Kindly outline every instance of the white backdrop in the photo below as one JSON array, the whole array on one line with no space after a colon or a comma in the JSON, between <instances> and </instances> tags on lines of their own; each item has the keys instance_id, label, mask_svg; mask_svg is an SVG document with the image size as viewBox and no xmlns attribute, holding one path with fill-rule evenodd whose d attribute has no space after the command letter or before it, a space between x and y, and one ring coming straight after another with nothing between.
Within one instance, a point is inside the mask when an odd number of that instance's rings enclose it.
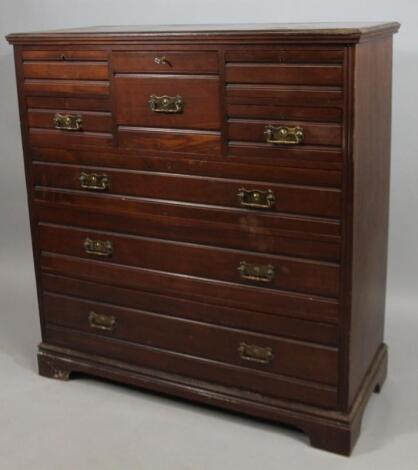
<instances>
[{"instance_id":1,"label":"white backdrop","mask_svg":"<svg viewBox=\"0 0 418 470\"><path fill-rule=\"evenodd\" d=\"M418 110L418 2L414 0L352 0L344 2L332 0L78 0L0 0L0 321L0 468L78 469L201 470L231 470L261 467L267 470L279 468L371 468L416 470L418 458L418 417L416 363L416 340L418 293ZM153 409L154 399L99 384L90 399L101 404L98 410L86 399L91 382L84 381L65 389L35 376L35 347L40 338L35 303L35 292L27 211L12 49L2 38L7 33L94 25L141 24L351 21L400 21L400 33L394 37L392 163L388 287L387 336L391 352L392 365L388 382L381 397L372 401L367 411L368 423L356 451L356 459L350 461L322 453L314 453L302 443L273 428L252 426L203 411L193 412L186 408L161 402ZM88 420L83 422L85 434L99 432L99 443L81 433L71 414L85 414L88 405ZM165 448L154 443L152 431L160 422L159 433ZM110 417L118 425L117 429L109 428L104 417L113 411ZM49 458L40 467L38 459L43 448ZM124 431L141 437L134 445L126 436ZM129 445L128 454L109 455ZM49 452L53 446L69 460ZM82 465L73 460L78 455L86 459ZM125 402L114 397L115 393L124 394ZM43 436L42 426L54 429ZM142 418L148 423L145 431L140 424ZM60 398L70 407L65 413ZM21 440L22 426L26 429L25 439ZM187 453L194 445L197 455ZM103 445L107 437L114 445ZM145 404L141 415L137 405ZM20 397L17 388L27 394ZM181 432L176 431L181 421Z\"/></svg>"}]
</instances>

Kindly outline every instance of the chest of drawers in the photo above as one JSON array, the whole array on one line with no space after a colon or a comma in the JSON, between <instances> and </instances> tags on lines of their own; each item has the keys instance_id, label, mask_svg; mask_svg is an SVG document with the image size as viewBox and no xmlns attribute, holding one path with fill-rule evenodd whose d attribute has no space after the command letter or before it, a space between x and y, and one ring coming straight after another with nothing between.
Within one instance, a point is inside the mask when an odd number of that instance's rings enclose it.
<instances>
[{"instance_id":1,"label":"chest of drawers","mask_svg":"<svg viewBox=\"0 0 418 470\"><path fill-rule=\"evenodd\" d=\"M359 433L362 413L371 392L381 388L386 374L387 350L383 342L390 148L392 36L399 28L399 24L271 25L85 29L58 32L14 34L7 36L14 49L42 335L38 355L41 375L67 380L73 370L295 426L308 434L313 446L349 455Z\"/></svg>"}]
</instances>

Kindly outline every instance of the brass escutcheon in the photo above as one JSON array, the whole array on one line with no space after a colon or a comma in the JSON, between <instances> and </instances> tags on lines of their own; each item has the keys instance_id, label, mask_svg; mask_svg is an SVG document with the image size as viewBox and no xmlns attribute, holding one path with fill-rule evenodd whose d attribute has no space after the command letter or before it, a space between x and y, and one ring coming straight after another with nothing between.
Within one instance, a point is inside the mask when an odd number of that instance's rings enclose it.
<instances>
[{"instance_id":1,"label":"brass escutcheon","mask_svg":"<svg viewBox=\"0 0 418 470\"><path fill-rule=\"evenodd\" d=\"M264 134L266 138L266 143L289 145L297 145L303 143L304 137L303 129L300 126L294 127L278 126L268 125L265 128Z\"/></svg>"},{"instance_id":2,"label":"brass escutcheon","mask_svg":"<svg viewBox=\"0 0 418 470\"><path fill-rule=\"evenodd\" d=\"M180 95L172 96L165 95L159 96L155 95L151 95L149 101L150 108L153 112L166 113L182 113L184 104L183 99Z\"/></svg>"},{"instance_id":3,"label":"brass escutcheon","mask_svg":"<svg viewBox=\"0 0 418 470\"><path fill-rule=\"evenodd\" d=\"M78 131L82 130L82 115L63 114L57 113L53 117L54 127L59 130L72 131Z\"/></svg>"},{"instance_id":4,"label":"brass escutcheon","mask_svg":"<svg viewBox=\"0 0 418 470\"><path fill-rule=\"evenodd\" d=\"M241 342L238 348L239 353L241 358L248 361L266 364L272 361L274 357L272 350L272 348L268 347L260 347L262 346L248 344L244 342Z\"/></svg>"},{"instance_id":5,"label":"brass escutcheon","mask_svg":"<svg viewBox=\"0 0 418 470\"><path fill-rule=\"evenodd\" d=\"M101 314L91 311L88 316L89 325L93 328L95 328L107 331L112 331L115 329L117 321L115 317L110 315Z\"/></svg>"},{"instance_id":6,"label":"brass escutcheon","mask_svg":"<svg viewBox=\"0 0 418 470\"><path fill-rule=\"evenodd\" d=\"M80 183L81 188L86 189L100 191L105 191L109 189L110 182L109 177L105 174L90 173L82 172L79 177Z\"/></svg>"},{"instance_id":7,"label":"brass escutcheon","mask_svg":"<svg viewBox=\"0 0 418 470\"><path fill-rule=\"evenodd\" d=\"M270 282L275 278L275 274L274 266L267 264L269 265L252 264L245 261L241 261L238 270L241 278L260 282Z\"/></svg>"},{"instance_id":8,"label":"brass escutcheon","mask_svg":"<svg viewBox=\"0 0 418 470\"><path fill-rule=\"evenodd\" d=\"M270 189L264 191L262 190L241 188L238 190L237 197L239 202L241 206L246 207L261 209L270 209L273 207L276 200L275 197L274 192Z\"/></svg>"},{"instance_id":9,"label":"brass escutcheon","mask_svg":"<svg viewBox=\"0 0 418 470\"><path fill-rule=\"evenodd\" d=\"M110 257L113 253L113 243L108 240L94 240L86 237L83 244L85 252L90 255L102 257Z\"/></svg>"}]
</instances>

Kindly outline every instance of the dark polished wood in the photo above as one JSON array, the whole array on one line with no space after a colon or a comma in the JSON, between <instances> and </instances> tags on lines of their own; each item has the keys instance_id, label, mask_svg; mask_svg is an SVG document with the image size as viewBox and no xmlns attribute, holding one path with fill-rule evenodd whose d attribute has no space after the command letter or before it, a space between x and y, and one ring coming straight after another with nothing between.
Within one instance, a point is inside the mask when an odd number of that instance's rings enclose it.
<instances>
[{"instance_id":1,"label":"dark polished wood","mask_svg":"<svg viewBox=\"0 0 418 470\"><path fill-rule=\"evenodd\" d=\"M362 415L370 394L381 389L387 372L387 349L383 342L390 150L392 36L400 26L396 23L361 24L184 26L92 29L8 35L14 45L31 226L43 342L38 353L40 375L67 381L73 371L86 373L287 424L305 431L314 446L349 456L359 434ZM155 107L155 97L167 97L177 105Z\"/></svg>"}]
</instances>

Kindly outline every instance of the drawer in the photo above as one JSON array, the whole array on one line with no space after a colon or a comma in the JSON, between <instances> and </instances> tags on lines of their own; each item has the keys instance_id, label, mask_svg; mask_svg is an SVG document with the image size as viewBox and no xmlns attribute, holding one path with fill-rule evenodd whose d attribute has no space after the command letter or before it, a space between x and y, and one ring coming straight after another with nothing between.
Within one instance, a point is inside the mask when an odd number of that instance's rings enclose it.
<instances>
[{"instance_id":1,"label":"drawer","mask_svg":"<svg viewBox=\"0 0 418 470\"><path fill-rule=\"evenodd\" d=\"M22 51L22 57L23 61L108 61L108 52L104 50L91 50L87 49L81 50L70 50L66 49L58 50L45 49L43 50L26 50Z\"/></svg>"},{"instance_id":2,"label":"drawer","mask_svg":"<svg viewBox=\"0 0 418 470\"><path fill-rule=\"evenodd\" d=\"M86 281L136 290L140 289L147 292L176 297L255 312L334 324L339 321L339 304L337 299L254 286L249 284L225 282L129 266L109 262L105 260L97 260L71 256L43 251L40 257L40 264L43 274L51 274L75 278Z\"/></svg>"},{"instance_id":3,"label":"drawer","mask_svg":"<svg viewBox=\"0 0 418 470\"><path fill-rule=\"evenodd\" d=\"M273 84L284 85L333 86L341 86L343 82L343 68L339 65L317 65L273 63L245 62L240 63L226 63L225 78L226 82L231 83Z\"/></svg>"},{"instance_id":4,"label":"drawer","mask_svg":"<svg viewBox=\"0 0 418 470\"><path fill-rule=\"evenodd\" d=\"M204 222L218 228L217 237L221 233L239 228L245 227L256 240L260 241L260 233L268 233L272 236L277 235L302 238L307 240L340 241L341 235L341 221L334 219L295 216L283 214L273 214L267 211L256 211L227 208L212 206L173 203L173 201L154 200L142 198L135 198L124 196L102 195L87 191L75 191L44 187L35 187L34 198L37 203L50 205L51 203L60 207L94 211L105 216L116 215L126 215L136 217L142 217L159 218L160 220L185 223L185 219L194 222Z\"/></svg>"},{"instance_id":5,"label":"drawer","mask_svg":"<svg viewBox=\"0 0 418 470\"><path fill-rule=\"evenodd\" d=\"M147 172L138 172L92 167L79 167L71 165L34 163L34 181L36 186L70 189L82 189L86 191L106 192L112 194L120 194L147 198L179 201L200 204L222 206L243 209L254 213L267 212L293 213L338 218L341 214L341 190L330 188L321 188L285 185L253 181L237 180L181 175L175 175ZM97 183L86 182L79 179L84 176L85 181L96 175L107 180L104 187L97 187Z\"/></svg>"},{"instance_id":6,"label":"drawer","mask_svg":"<svg viewBox=\"0 0 418 470\"><path fill-rule=\"evenodd\" d=\"M143 213L139 211L126 212L123 205L125 201L121 201L121 207L111 208L106 200L103 208L91 208L87 206L70 207L60 204L48 204L42 203L36 204L37 219L43 222L62 225L76 225L90 229L96 229L106 231L119 231L123 233L185 242L189 242L235 249L251 250L256 252L277 254L328 261L339 261L341 256L341 240L330 237L326 239L315 239L314 235L309 237L302 233L289 234L272 227L264 228L250 220L248 224L228 224L213 220L208 220L203 216L199 219L183 216L172 216L157 209L152 213Z\"/></svg>"},{"instance_id":7,"label":"drawer","mask_svg":"<svg viewBox=\"0 0 418 470\"><path fill-rule=\"evenodd\" d=\"M220 129L219 92L219 79L215 77L192 76L124 75L116 74L114 82L114 91L116 102L116 120L119 125L127 126L198 129L209 130L216 130ZM170 105L165 106L162 97L166 97L170 101Z\"/></svg>"},{"instance_id":8,"label":"drawer","mask_svg":"<svg viewBox=\"0 0 418 470\"><path fill-rule=\"evenodd\" d=\"M39 128L54 129L56 126L54 119L56 115L73 116L77 116L80 128L80 132L88 131L97 132L103 132L112 133L112 118L110 112L75 111L77 112L67 113L66 110L34 109L32 108L28 110L28 123L30 128Z\"/></svg>"},{"instance_id":9,"label":"drawer","mask_svg":"<svg viewBox=\"0 0 418 470\"><path fill-rule=\"evenodd\" d=\"M42 251L79 257L87 259L97 259L119 264L175 274L221 281L230 283L250 285L263 290L279 289L337 298L339 294L339 285L340 269L338 264L321 262L227 249L123 235L93 230L85 230L45 224L40 224L38 228L39 247Z\"/></svg>"},{"instance_id":10,"label":"drawer","mask_svg":"<svg viewBox=\"0 0 418 470\"><path fill-rule=\"evenodd\" d=\"M148 373L152 370L166 372L176 375L176 380L181 382L181 376L207 382L199 385L204 389L210 388L214 384L218 384L232 387L230 394L238 394L242 397L247 391L254 394L287 399L332 409L337 406L337 387L269 373L262 370L257 370L192 356L110 338L97 334L91 334L55 326L46 327L45 341L49 344L64 347L68 349L86 353L146 368Z\"/></svg>"},{"instance_id":11,"label":"drawer","mask_svg":"<svg viewBox=\"0 0 418 470\"><path fill-rule=\"evenodd\" d=\"M85 332L103 335L148 346L257 370L261 370L273 374L278 374L330 385L337 385L338 355L337 349L278 337L219 326L199 321L194 321L128 308L67 297L44 292L43 299L44 314L47 323Z\"/></svg>"},{"instance_id":12,"label":"drawer","mask_svg":"<svg viewBox=\"0 0 418 470\"><path fill-rule=\"evenodd\" d=\"M47 163L64 163L82 166L92 166L114 168L122 170L134 170L173 174L193 175L207 177L261 181L268 181L281 184L317 186L336 188L342 188L342 172L338 170L315 168L301 168L282 165L254 164L254 162L218 161L202 159L186 159L181 157L163 156L150 156L142 155L139 159L137 153L114 151L105 152L100 150L94 151L59 149L38 148L31 151L32 160Z\"/></svg>"},{"instance_id":13,"label":"drawer","mask_svg":"<svg viewBox=\"0 0 418 470\"><path fill-rule=\"evenodd\" d=\"M110 98L105 99L101 98L74 98L47 96L28 96L26 99L26 105L29 110L33 109L66 110L72 110L77 111L81 109L87 111L96 111L100 112L107 111L111 111L111 107Z\"/></svg>"},{"instance_id":14,"label":"drawer","mask_svg":"<svg viewBox=\"0 0 418 470\"><path fill-rule=\"evenodd\" d=\"M38 62L23 62L23 77L31 79L63 79L86 80L109 80L109 68L107 62L101 62L75 61L40 61Z\"/></svg>"},{"instance_id":15,"label":"drawer","mask_svg":"<svg viewBox=\"0 0 418 470\"><path fill-rule=\"evenodd\" d=\"M220 132L214 131L181 130L175 129L143 128L139 127L118 126L118 141L119 147L134 150L138 153L149 155L149 152L169 152L170 155L183 156L193 155L214 158L220 155L221 149L221 137Z\"/></svg>"},{"instance_id":16,"label":"drawer","mask_svg":"<svg viewBox=\"0 0 418 470\"><path fill-rule=\"evenodd\" d=\"M108 97L110 93L109 81L83 80L67 80L45 79L25 79L23 83L23 91L26 96L36 96L71 97L80 98L91 97L95 98L100 97Z\"/></svg>"},{"instance_id":17,"label":"drawer","mask_svg":"<svg viewBox=\"0 0 418 470\"><path fill-rule=\"evenodd\" d=\"M294 120L307 121L311 125L315 125L315 123L342 123L342 108L336 108L327 107L285 106L276 105L273 103L263 102L249 99L250 103L229 103L226 105L227 115L231 118L277 119L275 120L294 121Z\"/></svg>"},{"instance_id":18,"label":"drawer","mask_svg":"<svg viewBox=\"0 0 418 470\"><path fill-rule=\"evenodd\" d=\"M330 346L338 346L338 325L334 324L314 321L301 320L287 316L274 315L251 311L246 309L238 309L225 306L199 302L176 296L171 296L113 286L80 280L57 275L45 274L42 277L42 285L46 295L57 294L63 298L70 297L78 297L87 301L112 304L129 309L136 309L176 318L180 318L260 333L307 341Z\"/></svg>"},{"instance_id":19,"label":"drawer","mask_svg":"<svg viewBox=\"0 0 418 470\"><path fill-rule=\"evenodd\" d=\"M153 51L114 52L112 53L112 66L114 72L123 73L151 72L158 73L207 73L209 74L218 72L218 56L217 52L205 51L179 51L171 50L167 51L161 50Z\"/></svg>"},{"instance_id":20,"label":"drawer","mask_svg":"<svg viewBox=\"0 0 418 470\"><path fill-rule=\"evenodd\" d=\"M52 129L30 128L29 131L29 143L33 146L38 147L75 148L79 147L84 148L92 148L96 147L101 148L111 148L113 145L113 135L110 133L85 131L79 132L70 132Z\"/></svg>"},{"instance_id":21,"label":"drawer","mask_svg":"<svg viewBox=\"0 0 418 470\"><path fill-rule=\"evenodd\" d=\"M271 147L282 145L289 145L285 143L293 140L284 138L281 144L280 143L279 129L286 131L293 132L296 127L301 134L301 143L293 146L313 145L334 146L342 147L342 126L336 124L332 124L288 121L262 120L230 119L228 122L228 138L233 141L268 143ZM277 140L277 143L269 143L269 139ZM268 135L269 129L271 129L271 135ZM289 133L289 134L292 138L293 134Z\"/></svg>"},{"instance_id":22,"label":"drawer","mask_svg":"<svg viewBox=\"0 0 418 470\"><path fill-rule=\"evenodd\" d=\"M342 64L344 60L344 49L320 49L298 48L294 47L286 48L280 48L278 47L273 49L247 48L243 50L227 50L225 53L225 58L227 62L248 62L296 64Z\"/></svg>"}]
</instances>

